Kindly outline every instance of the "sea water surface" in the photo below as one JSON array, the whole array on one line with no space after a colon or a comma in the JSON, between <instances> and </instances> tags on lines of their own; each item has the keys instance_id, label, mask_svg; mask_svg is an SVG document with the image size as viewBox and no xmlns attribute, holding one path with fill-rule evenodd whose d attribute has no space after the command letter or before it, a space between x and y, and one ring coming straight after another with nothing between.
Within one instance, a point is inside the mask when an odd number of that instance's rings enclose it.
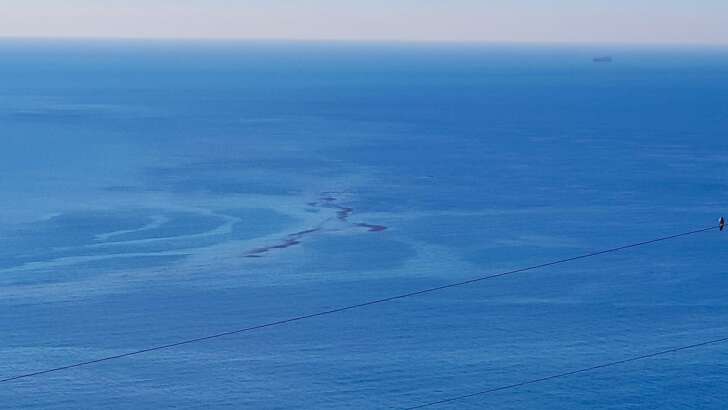
<instances>
[{"instance_id":1,"label":"sea water surface","mask_svg":"<svg viewBox=\"0 0 728 410\"><path fill-rule=\"evenodd\" d=\"M329 309L713 225L721 214L728 216L728 50L708 48L307 43L159 42L5 40L0 43L0 379ZM406 407L728 335L728 234L715 231L319 318L0 384L0 407L24 409L224 409L385 409ZM546 409L723 408L728 400L728 345L715 345L440 405L442 409ZM594 55L613 55L613 63L593 63Z\"/></svg>"}]
</instances>

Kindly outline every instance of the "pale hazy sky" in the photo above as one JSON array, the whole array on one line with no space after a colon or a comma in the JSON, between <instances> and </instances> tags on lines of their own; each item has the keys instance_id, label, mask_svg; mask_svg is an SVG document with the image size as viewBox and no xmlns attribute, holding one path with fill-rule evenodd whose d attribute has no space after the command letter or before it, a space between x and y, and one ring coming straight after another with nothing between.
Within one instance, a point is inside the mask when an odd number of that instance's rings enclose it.
<instances>
[{"instance_id":1,"label":"pale hazy sky","mask_svg":"<svg viewBox=\"0 0 728 410\"><path fill-rule=\"evenodd\" d=\"M440 41L674 43L728 44L728 0L0 0L0 37L110 37L133 38L199 38L389 40Z\"/></svg>"}]
</instances>

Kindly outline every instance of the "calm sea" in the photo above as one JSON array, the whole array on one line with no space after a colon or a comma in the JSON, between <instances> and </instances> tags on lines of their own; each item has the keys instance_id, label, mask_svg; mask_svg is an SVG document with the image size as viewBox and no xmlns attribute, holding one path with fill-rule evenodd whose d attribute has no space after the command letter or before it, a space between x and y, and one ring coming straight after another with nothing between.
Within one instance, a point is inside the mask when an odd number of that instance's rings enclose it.
<instances>
[{"instance_id":1,"label":"calm sea","mask_svg":"<svg viewBox=\"0 0 728 410\"><path fill-rule=\"evenodd\" d=\"M710 48L302 43L241 43L6 40L0 43L0 378L208 335L708 226L728 211L728 50ZM242 409L376 409L401 408L728 335L728 233L710 232L362 309L1 384L0 407L30 409ZM442 405L441 409L653 409L724 408L728 398L728 345L715 345ZM612 63L594 63L594 56L612 55Z\"/></svg>"}]
</instances>

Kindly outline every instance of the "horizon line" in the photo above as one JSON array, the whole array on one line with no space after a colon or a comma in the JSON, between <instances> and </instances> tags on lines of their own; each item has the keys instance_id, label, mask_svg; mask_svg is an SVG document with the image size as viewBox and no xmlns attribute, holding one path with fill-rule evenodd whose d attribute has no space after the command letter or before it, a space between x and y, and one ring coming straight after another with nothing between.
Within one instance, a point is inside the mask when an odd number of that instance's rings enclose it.
<instances>
[{"instance_id":1,"label":"horizon line","mask_svg":"<svg viewBox=\"0 0 728 410\"><path fill-rule=\"evenodd\" d=\"M82 41L101 42L105 41L116 42L136 42L217 43L272 43L345 44L414 45L447 45L480 46L592 46L633 47L641 48L645 47L666 48L672 47L689 48L728 48L728 43L684 42L633 42L589 41L552 41L496 40L439 40L429 39L425 40L403 39L327 38L245 37L182 37L160 36L153 37L133 36L24 36L0 35L0 41L33 41L66 42Z\"/></svg>"}]
</instances>

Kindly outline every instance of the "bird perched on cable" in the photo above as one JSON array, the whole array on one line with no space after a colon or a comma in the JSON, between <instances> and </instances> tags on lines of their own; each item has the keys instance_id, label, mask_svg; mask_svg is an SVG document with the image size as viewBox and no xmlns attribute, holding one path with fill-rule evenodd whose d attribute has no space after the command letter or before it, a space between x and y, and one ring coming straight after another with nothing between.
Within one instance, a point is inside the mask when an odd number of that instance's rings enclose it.
<instances>
[{"instance_id":1,"label":"bird perched on cable","mask_svg":"<svg viewBox=\"0 0 728 410\"><path fill-rule=\"evenodd\" d=\"M726 223L725 219L724 217L720 217L719 220L719 227L720 231L723 231L725 227Z\"/></svg>"}]
</instances>

